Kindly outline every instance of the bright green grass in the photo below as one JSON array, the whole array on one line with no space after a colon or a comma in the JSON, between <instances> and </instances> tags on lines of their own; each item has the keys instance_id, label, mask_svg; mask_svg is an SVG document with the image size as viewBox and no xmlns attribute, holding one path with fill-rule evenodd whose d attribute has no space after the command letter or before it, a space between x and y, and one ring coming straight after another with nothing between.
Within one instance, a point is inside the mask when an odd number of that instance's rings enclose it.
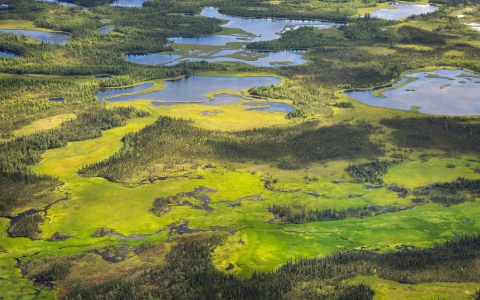
<instances>
[{"instance_id":1,"label":"bright green grass","mask_svg":"<svg viewBox=\"0 0 480 300\"><path fill-rule=\"evenodd\" d=\"M448 182L455 181L456 178L461 177L472 179L480 179L480 174L476 173L471 169L476 166L480 166L480 162L472 162L466 159L434 157L425 162L419 161L413 161L390 167L387 174L383 176L384 181L388 184L394 183L400 186L408 188L424 187L437 182ZM450 164L455 165L455 168L446 168Z\"/></svg>"},{"instance_id":2,"label":"bright green grass","mask_svg":"<svg viewBox=\"0 0 480 300\"><path fill-rule=\"evenodd\" d=\"M448 299L463 300L472 299L473 294L480 288L480 284L476 283L464 282L459 283L439 282L412 284L403 284L393 281L382 279L375 276L359 276L345 282L349 284L354 284L367 283L374 289L375 293L374 300L399 300L406 299L425 300L438 299L433 297L439 296L442 299Z\"/></svg>"}]
</instances>

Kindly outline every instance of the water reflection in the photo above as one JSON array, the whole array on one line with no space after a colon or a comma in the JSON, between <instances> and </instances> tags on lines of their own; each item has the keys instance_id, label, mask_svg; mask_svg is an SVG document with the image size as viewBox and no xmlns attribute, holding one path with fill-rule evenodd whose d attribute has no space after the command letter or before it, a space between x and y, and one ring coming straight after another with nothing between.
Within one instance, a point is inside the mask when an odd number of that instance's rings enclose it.
<instances>
[{"instance_id":1,"label":"water reflection","mask_svg":"<svg viewBox=\"0 0 480 300\"><path fill-rule=\"evenodd\" d=\"M111 6L130 7L134 7L141 8L143 3L147 1L148 0L115 0L114 2L110 3Z\"/></svg>"},{"instance_id":2,"label":"water reflection","mask_svg":"<svg viewBox=\"0 0 480 300\"><path fill-rule=\"evenodd\" d=\"M105 34L111 33L109 32L115 28L111 26L108 26L110 27L107 27L97 30L97 32Z\"/></svg>"},{"instance_id":3,"label":"water reflection","mask_svg":"<svg viewBox=\"0 0 480 300\"><path fill-rule=\"evenodd\" d=\"M280 37L279 33L285 30L286 26L313 26L321 29L325 29L334 26L339 25L339 23L310 20L288 20L265 18L243 18L225 15L218 12L218 8L208 7L199 14L202 16L221 19L230 21L226 24L220 26L230 28L238 28L255 35L254 37L238 35L218 35L190 38L172 38L171 40L176 43L185 44L209 45L214 46L225 45L230 42L248 42L274 40Z\"/></svg>"},{"instance_id":4,"label":"water reflection","mask_svg":"<svg viewBox=\"0 0 480 300\"><path fill-rule=\"evenodd\" d=\"M480 93L480 75L467 72L463 70L440 70L426 73L419 72L406 75L418 79L403 86L383 92L384 98L373 96L373 91L354 91L346 92L346 94L354 99L370 105L405 110L409 110L416 106L420 106L419 111L423 113L455 116L480 115L480 98L477 97Z\"/></svg>"},{"instance_id":5,"label":"water reflection","mask_svg":"<svg viewBox=\"0 0 480 300\"><path fill-rule=\"evenodd\" d=\"M414 5L402 3L398 3L394 4L390 3L389 6L395 6L397 9L381 9L372 11L372 16L384 19L391 20L397 20L401 18L405 18L409 16L415 15L426 14L424 13L434 12L438 7L434 5Z\"/></svg>"},{"instance_id":6,"label":"water reflection","mask_svg":"<svg viewBox=\"0 0 480 300\"><path fill-rule=\"evenodd\" d=\"M214 100L205 97L205 94L218 90L229 89L229 90L240 91L255 86L276 85L282 81L278 78L262 76L258 77L240 77L198 76L190 76L180 80L170 81L165 81L167 87L162 90L149 93L128 95L107 99L112 102L142 100L150 100L170 102L197 103L202 103L212 105L233 103L239 101L240 97L228 95L215 95Z\"/></svg>"},{"instance_id":7,"label":"water reflection","mask_svg":"<svg viewBox=\"0 0 480 300\"><path fill-rule=\"evenodd\" d=\"M248 106L250 106L249 110L259 111L274 112L283 112L288 113L293 111L296 109L292 106L281 102L272 102L268 101L266 102L248 102L243 105Z\"/></svg>"},{"instance_id":8,"label":"water reflection","mask_svg":"<svg viewBox=\"0 0 480 300\"><path fill-rule=\"evenodd\" d=\"M34 1L38 2L53 3L65 6L79 6L74 3L62 1L54 0L36 0Z\"/></svg>"},{"instance_id":9,"label":"water reflection","mask_svg":"<svg viewBox=\"0 0 480 300\"><path fill-rule=\"evenodd\" d=\"M158 54L154 53L152 54L130 54L126 55L126 60L133 63L145 65L149 65L164 64L172 62L178 59L182 58L182 56L180 55L166 54Z\"/></svg>"},{"instance_id":10,"label":"water reflection","mask_svg":"<svg viewBox=\"0 0 480 300\"><path fill-rule=\"evenodd\" d=\"M0 51L0 57L7 58L18 58L21 56L14 54L2 51Z\"/></svg>"},{"instance_id":11,"label":"water reflection","mask_svg":"<svg viewBox=\"0 0 480 300\"><path fill-rule=\"evenodd\" d=\"M127 61L139 64L145 64L150 65L163 64L171 66L186 61L229 62L241 62L255 66L267 67L278 66L289 66L298 65L308 62L299 53L306 52L303 50L294 50L271 52L254 52L238 50L223 50L215 54L205 53L201 53L196 57L188 57L182 58L182 55L168 54L130 54L126 56ZM244 59L236 57L222 56L223 55L231 55L233 54L246 58ZM204 57L208 55L212 57Z\"/></svg>"},{"instance_id":12,"label":"water reflection","mask_svg":"<svg viewBox=\"0 0 480 300\"><path fill-rule=\"evenodd\" d=\"M68 41L69 34L60 32L48 32L32 30L12 30L2 29L0 32L7 34L15 34L27 36L36 40L43 43L58 44L66 44Z\"/></svg>"},{"instance_id":13,"label":"water reflection","mask_svg":"<svg viewBox=\"0 0 480 300\"><path fill-rule=\"evenodd\" d=\"M97 92L97 97L99 101L102 101L102 99L112 97L123 94L132 93L137 93L145 90L152 87L155 84L151 83L146 83L131 87L121 88L112 88L102 89Z\"/></svg>"}]
</instances>

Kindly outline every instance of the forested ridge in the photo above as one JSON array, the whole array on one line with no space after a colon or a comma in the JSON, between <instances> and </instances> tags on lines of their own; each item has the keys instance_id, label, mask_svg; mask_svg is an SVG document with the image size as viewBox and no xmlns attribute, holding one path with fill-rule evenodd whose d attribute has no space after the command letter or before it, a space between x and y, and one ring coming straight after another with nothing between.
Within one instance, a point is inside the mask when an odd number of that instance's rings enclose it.
<instances>
[{"instance_id":1,"label":"forested ridge","mask_svg":"<svg viewBox=\"0 0 480 300\"><path fill-rule=\"evenodd\" d=\"M295 127L283 128L262 128L228 133L201 129L194 126L192 121L162 116L153 124L146 127L137 133L129 134L123 138L124 145L120 151L104 161L85 167L78 172L84 176L99 176L123 181L133 175L141 174L145 176L144 172L153 163L162 165L164 170L175 169L177 165L183 166L187 165L196 166L203 162L211 160L218 161L237 161L258 160L275 163L280 169L298 169L307 164L321 160L338 158L351 159L362 157L373 157L383 153L380 146L369 141L367 137L374 130L372 126L363 122L355 126L337 125L317 128L315 123L305 123Z\"/></svg>"}]
</instances>

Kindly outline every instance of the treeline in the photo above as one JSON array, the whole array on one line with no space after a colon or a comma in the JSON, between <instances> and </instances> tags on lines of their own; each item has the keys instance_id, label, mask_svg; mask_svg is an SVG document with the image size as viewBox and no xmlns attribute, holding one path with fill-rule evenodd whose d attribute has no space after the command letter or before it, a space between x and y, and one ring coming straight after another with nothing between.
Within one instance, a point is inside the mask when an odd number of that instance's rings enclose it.
<instances>
[{"instance_id":1,"label":"treeline","mask_svg":"<svg viewBox=\"0 0 480 300\"><path fill-rule=\"evenodd\" d=\"M394 129L392 136L396 144L401 147L408 148L418 148L439 149L450 152L471 153L477 153L480 146L480 124L477 118L457 117L423 117L419 118L403 118L381 119L381 124Z\"/></svg>"},{"instance_id":2,"label":"treeline","mask_svg":"<svg viewBox=\"0 0 480 300\"><path fill-rule=\"evenodd\" d=\"M417 197L413 201L420 203L429 201L446 206L456 205L468 201L475 201L475 198L480 197L480 180L471 180L459 177L456 181L431 184L427 187L414 189L412 194Z\"/></svg>"},{"instance_id":3,"label":"treeline","mask_svg":"<svg viewBox=\"0 0 480 300\"><path fill-rule=\"evenodd\" d=\"M384 153L379 145L369 141L368 136L374 131L373 126L366 123L360 123L356 126L336 125L318 128L317 122L308 122L291 127L263 128L232 132L215 131L198 128L190 121L161 116L155 123L146 127L140 131L126 135L123 139L124 145L121 150L106 160L82 168L79 173L85 176L98 176L112 178L119 181L128 180L132 175L146 177L148 173L148 167L154 164L164 165L164 170L172 170L178 167L196 166L201 162L209 160L234 161L259 161L272 162L278 167L284 169L297 169L317 161L329 159L353 159L363 157L374 157Z\"/></svg>"},{"instance_id":4,"label":"treeline","mask_svg":"<svg viewBox=\"0 0 480 300\"><path fill-rule=\"evenodd\" d=\"M297 29L287 31L282 33L280 38L276 40L266 41L260 41L247 44L246 47L248 49L265 50L274 50L297 49L303 49L310 48L318 46L327 45L337 45L342 44L342 40L335 37L327 37L323 34L315 31L314 27L308 26L304 26Z\"/></svg>"},{"instance_id":5,"label":"treeline","mask_svg":"<svg viewBox=\"0 0 480 300\"><path fill-rule=\"evenodd\" d=\"M0 216L8 216L17 207L22 207L35 199L35 194L48 188L59 184L58 179L45 175L39 175L31 172L27 166L40 162L42 153L49 149L63 147L69 142L91 139L101 136L101 131L123 125L128 118L147 116L149 112L138 110L132 107L109 109L101 108L97 106L86 112L78 115L77 119L65 122L60 128L50 130L16 138L8 142L0 143L0 191Z\"/></svg>"},{"instance_id":6,"label":"treeline","mask_svg":"<svg viewBox=\"0 0 480 300\"><path fill-rule=\"evenodd\" d=\"M399 163L401 162L396 160L392 161L380 160L375 161L361 164L349 164L346 170L354 179L357 182L363 183L368 182L378 185L382 185L383 181L380 177L387 173L388 167Z\"/></svg>"},{"instance_id":7,"label":"treeline","mask_svg":"<svg viewBox=\"0 0 480 300\"><path fill-rule=\"evenodd\" d=\"M343 31L346 38L357 41L369 42L373 41L387 43L393 39L394 39L394 35L389 31L386 30L386 26L388 26L396 24L396 21L392 21L374 17L368 14L362 18L358 18L354 23L342 26L341 25L339 29Z\"/></svg>"},{"instance_id":8,"label":"treeline","mask_svg":"<svg viewBox=\"0 0 480 300\"><path fill-rule=\"evenodd\" d=\"M308 209L303 205L298 204L288 205L279 205L275 204L268 207L268 211L279 217L281 223L290 223L299 224L320 221L327 221L342 220L348 218L360 218L373 216L389 212L397 212L405 208L396 205L392 205L385 207L371 205L367 205L362 207L350 207L346 209L337 210L336 208L318 209L314 210Z\"/></svg>"},{"instance_id":9,"label":"treeline","mask_svg":"<svg viewBox=\"0 0 480 300\"><path fill-rule=\"evenodd\" d=\"M55 113L62 113L68 109L69 111L83 107L98 102L95 93L98 86L95 82L79 82L59 80L26 79L17 77L7 78L0 78L0 138L5 137L10 137L12 131L33 121L39 118L51 115ZM62 98L60 102L51 101L52 98Z\"/></svg>"},{"instance_id":10,"label":"treeline","mask_svg":"<svg viewBox=\"0 0 480 300\"><path fill-rule=\"evenodd\" d=\"M479 282L480 272L476 265L480 258L480 237L476 234L472 236L463 236L432 248L395 251L380 253L365 251L345 251L324 257L304 259L288 262L273 272L255 273L249 278L242 279L217 270L211 263L210 252L223 241L222 237L217 235L200 234L192 236L177 238L166 258L166 263L143 272L137 272L136 276L126 275L91 286L72 285L63 299L94 299L99 296L109 295L112 299L139 299L143 298L166 299L211 299L213 294L216 298L237 299L372 299L374 291L365 284L352 286L341 282L359 276L371 275L405 284L415 284L423 282Z\"/></svg>"},{"instance_id":11,"label":"treeline","mask_svg":"<svg viewBox=\"0 0 480 300\"><path fill-rule=\"evenodd\" d=\"M356 11L356 7L358 7L358 3L352 2L337 2L333 5L327 2L318 2L313 5L311 3L298 1L294 2L282 2L278 4L271 4L267 2L259 1L242 1L236 0L234 1L211 1L214 2L219 2L220 12L231 15L246 17L301 19L308 19L325 20L345 22L351 20Z\"/></svg>"}]
</instances>

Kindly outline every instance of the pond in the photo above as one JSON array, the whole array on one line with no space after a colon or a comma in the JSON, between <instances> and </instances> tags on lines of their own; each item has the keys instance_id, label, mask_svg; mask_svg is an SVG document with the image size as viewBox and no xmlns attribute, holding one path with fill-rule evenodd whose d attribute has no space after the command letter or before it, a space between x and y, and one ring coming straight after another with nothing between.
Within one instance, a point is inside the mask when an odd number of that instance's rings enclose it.
<instances>
[{"instance_id":1,"label":"pond","mask_svg":"<svg viewBox=\"0 0 480 300\"><path fill-rule=\"evenodd\" d=\"M339 23L308 20L293 20L262 18L243 18L225 15L218 12L218 9L213 7L208 7L203 9L200 15L202 16L221 19L229 21L228 23L220 26L227 28L238 28L244 31L256 35L252 37L241 35L218 35L190 38L170 38L174 43L185 44L209 45L214 46L225 45L230 42L248 42L274 40L280 37L279 33L285 30L286 26L313 26L322 29L324 29L340 25Z\"/></svg>"},{"instance_id":2,"label":"pond","mask_svg":"<svg viewBox=\"0 0 480 300\"><path fill-rule=\"evenodd\" d=\"M418 78L418 79L403 86L382 92L385 98L373 96L373 91L350 91L344 93L354 99L370 105L405 110L409 110L413 107L417 107L419 112L431 114L457 116L480 115L480 80L480 76L463 70L439 70L432 72L420 72L407 74L406 77Z\"/></svg>"},{"instance_id":3,"label":"pond","mask_svg":"<svg viewBox=\"0 0 480 300\"><path fill-rule=\"evenodd\" d=\"M142 84L130 87L115 88L111 88L101 89L98 91L96 95L99 101L102 101L103 98L108 97L113 97L121 94L132 93L137 93L153 87L154 83L146 83Z\"/></svg>"},{"instance_id":4,"label":"pond","mask_svg":"<svg viewBox=\"0 0 480 300\"><path fill-rule=\"evenodd\" d=\"M148 0L116 0L109 4L112 6L127 7L134 7L141 8L143 3L147 1Z\"/></svg>"},{"instance_id":5,"label":"pond","mask_svg":"<svg viewBox=\"0 0 480 300\"><path fill-rule=\"evenodd\" d=\"M109 32L115 28L111 26L109 26L98 30L96 31L100 33L106 34L111 33Z\"/></svg>"},{"instance_id":6,"label":"pond","mask_svg":"<svg viewBox=\"0 0 480 300\"><path fill-rule=\"evenodd\" d=\"M65 6L79 6L74 3L62 1L54 0L34 0L37 2L54 3Z\"/></svg>"},{"instance_id":7,"label":"pond","mask_svg":"<svg viewBox=\"0 0 480 300\"><path fill-rule=\"evenodd\" d=\"M205 97L205 94L218 90L229 89L229 90L240 91L255 86L276 85L280 83L281 79L274 77L263 76L241 77L205 76L189 76L179 80L169 81L163 81L168 85L165 89L149 93L120 96L107 99L112 102L120 102L139 100L150 100L179 103L202 103L212 105L233 103L241 100L241 97L223 94L215 95L214 100ZM103 94L102 95L96 94L100 100L104 97L112 97L114 94L109 95ZM141 86L137 86L141 90L145 90ZM123 93L131 93L134 91L127 91Z\"/></svg>"},{"instance_id":8,"label":"pond","mask_svg":"<svg viewBox=\"0 0 480 300\"><path fill-rule=\"evenodd\" d=\"M153 65L170 63L178 59L182 58L182 56L181 55L169 54L163 54L152 53L148 54L127 54L126 56L126 60L133 63L145 65Z\"/></svg>"},{"instance_id":9,"label":"pond","mask_svg":"<svg viewBox=\"0 0 480 300\"><path fill-rule=\"evenodd\" d=\"M0 58L18 58L21 56L14 54L2 51L0 51Z\"/></svg>"},{"instance_id":10,"label":"pond","mask_svg":"<svg viewBox=\"0 0 480 300\"><path fill-rule=\"evenodd\" d=\"M68 41L69 34L61 32L48 32L33 30L14 30L0 29L0 33L11 34L15 34L27 36L36 40L40 42L52 44L66 44Z\"/></svg>"},{"instance_id":11,"label":"pond","mask_svg":"<svg viewBox=\"0 0 480 300\"><path fill-rule=\"evenodd\" d=\"M410 16L415 15L426 14L424 13L434 12L438 7L434 5L414 5L402 3L398 3L394 4L390 3L389 6L395 6L397 9L381 9L372 11L372 16L384 19L391 20L396 20Z\"/></svg>"},{"instance_id":12,"label":"pond","mask_svg":"<svg viewBox=\"0 0 480 300\"><path fill-rule=\"evenodd\" d=\"M276 112L281 112L288 113L294 111L295 109L294 107L285 103L279 102L273 102L267 101L265 102L248 102L243 105L247 106L252 107L247 110L257 111Z\"/></svg>"},{"instance_id":13,"label":"pond","mask_svg":"<svg viewBox=\"0 0 480 300\"><path fill-rule=\"evenodd\" d=\"M211 55L207 53L201 53L196 57L187 57L183 58L181 55L171 54L130 54L126 56L127 61L134 63L141 64L155 65L158 64L174 65L184 61L230 62L243 62L255 66L267 67L278 66L289 66L298 65L308 62L298 53L306 51L302 50L294 50L271 52L255 52L240 50L223 50L215 54ZM233 55L234 53L238 57L220 56L223 55ZM238 58L243 56L247 59ZM207 55L211 57L204 57Z\"/></svg>"}]
</instances>

